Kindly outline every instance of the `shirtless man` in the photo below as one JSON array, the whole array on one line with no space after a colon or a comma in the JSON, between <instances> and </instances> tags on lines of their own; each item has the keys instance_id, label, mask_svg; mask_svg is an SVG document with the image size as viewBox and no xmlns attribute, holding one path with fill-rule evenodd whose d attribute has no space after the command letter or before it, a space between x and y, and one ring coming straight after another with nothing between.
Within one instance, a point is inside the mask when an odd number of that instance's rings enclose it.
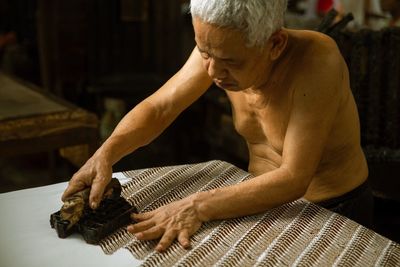
<instances>
[{"instance_id":1,"label":"shirtless man","mask_svg":"<svg viewBox=\"0 0 400 267\"><path fill-rule=\"evenodd\" d=\"M356 105L349 86L349 74L345 63L334 41L325 35L316 32L291 30L282 28L284 11L288 2L284 0L226 0L223 6L220 0L191 0L191 10L197 45L185 65L161 88L138 105L124 117L111 136L72 178L62 198L91 185L90 200L92 207L96 208L105 186L111 178L112 166L124 156L149 143L160 134L186 108L207 91L213 82L227 93L232 105L235 128L247 142L250 156L249 171L256 177L236 185L194 194L150 212L131 215L138 223L129 226L128 230L142 240L161 239L156 247L156 251L164 251L176 238L184 248L190 247L190 237L206 221L231 218L259 213L302 197L313 202L326 204L350 211L349 215L363 223L359 212L369 212L371 195L364 185L368 174L367 164L360 143L360 129ZM362 208L354 214L354 205Z\"/></svg>"}]
</instances>

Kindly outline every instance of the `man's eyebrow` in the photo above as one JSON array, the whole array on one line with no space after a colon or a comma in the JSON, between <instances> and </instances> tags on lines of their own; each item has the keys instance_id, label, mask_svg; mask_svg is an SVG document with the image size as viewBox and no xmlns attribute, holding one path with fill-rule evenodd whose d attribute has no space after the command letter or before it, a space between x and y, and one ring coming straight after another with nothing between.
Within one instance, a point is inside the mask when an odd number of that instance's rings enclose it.
<instances>
[{"instance_id":1,"label":"man's eyebrow","mask_svg":"<svg viewBox=\"0 0 400 267\"><path fill-rule=\"evenodd\" d=\"M223 61L236 61L236 59L235 58L225 57L227 58L214 56L213 57ZM197 45L196 46L200 53L205 53L209 54L210 53L206 51L201 48Z\"/></svg>"},{"instance_id":2,"label":"man's eyebrow","mask_svg":"<svg viewBox=\"0 0 400 267\"><path fill-rule=\"evenodd\" d=\"M227 57L228 58L219 58L220 60L227 61L236 61L236 59Z\"/></svg>"},{"instance_id":3,"label":"man's eyebrow","mask_svg":"<svg viewBox=\"0 0 400 267\"><path fill-rule=\"evenodd\" d=\"M215 57L218 59L222 61L226 61L233 62L238 60L232 57Z\"/></svg>"}]
</instances>

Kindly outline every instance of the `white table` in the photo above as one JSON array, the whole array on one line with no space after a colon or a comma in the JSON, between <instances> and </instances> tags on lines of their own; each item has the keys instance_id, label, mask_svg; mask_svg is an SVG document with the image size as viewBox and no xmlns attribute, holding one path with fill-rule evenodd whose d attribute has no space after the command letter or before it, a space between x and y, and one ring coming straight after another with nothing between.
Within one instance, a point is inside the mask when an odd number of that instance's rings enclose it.
<instances>
[{"instance_id":1,"label":"white table","mask_svg":"<svg viewBox=\"0 0 400 267\"><path fill-rule=\"evenodd\" d=\"M122 267L127 266L131 267L140 265L141 261L136 260L127 249L123 249L119 250L112 255L105 255L99 246L87 244L80 235L74 234L65 239L58 238L56 231L52 229L49 222L50 214L59 210L62 204L61 200L61 196L67 185L66 182L47 186L23 190L0 194L0 214L1 218L0 233L0 266L5 267L42 267L53 266L51 267L91 266L95 267L116 266ZM118 173L112 176L120 178L121 182L124 183L123 175Z\"/></svg>"}]
</instances>

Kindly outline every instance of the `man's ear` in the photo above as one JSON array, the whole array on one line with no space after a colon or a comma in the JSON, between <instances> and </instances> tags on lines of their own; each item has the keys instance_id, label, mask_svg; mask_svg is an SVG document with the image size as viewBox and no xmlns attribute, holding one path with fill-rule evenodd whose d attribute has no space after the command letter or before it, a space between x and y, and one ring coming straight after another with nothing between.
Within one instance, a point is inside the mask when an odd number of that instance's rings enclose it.
<instances>
[{"instance_id":1,"label":"man's ear","mask_svg":"<svg viewBox=\"0 0 400 267\"><path fill-rule=\"evenodd\" d=\"M271 48L270 51L270 59L273 61L279 58L282 53L285 49L287 45L288 39L288 33L284 30L278 30L272 34L269 40Z\"/></svg>"}]
</instances>

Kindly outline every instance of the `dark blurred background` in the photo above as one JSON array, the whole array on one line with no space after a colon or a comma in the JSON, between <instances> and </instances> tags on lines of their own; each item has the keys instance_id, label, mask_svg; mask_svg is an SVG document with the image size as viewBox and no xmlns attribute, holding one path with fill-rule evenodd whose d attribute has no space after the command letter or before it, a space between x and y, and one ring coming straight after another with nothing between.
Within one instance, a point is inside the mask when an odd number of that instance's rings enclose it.
<instances>
[{"instance_id":1,"label":"dark blurred background","mask_svg":"<svg viewBox=\"0 0 400 267\"><path fill-rule=\"evenodd\" d=\"M39 150L25 148L25 142L16 154L12 151L11 144L18 144L18 139L8 143L4 141L0 146L10 145L0 153L0 192L4 192L68 180L94 150L110 134L122 116L143 99L152 93L179 69L194 47L194 38L189 11L189 0L68 0L0 0L0 72L26 88L40 91L43 96L53 99L68 109L83 111L94 123L97 136L91 138L92 149L82 154L78 146L70 149L54 145L46 147L46 138L29 141L43 144ZM400 136L400 37L397 14L394 10L400 1L345 1L291 0L285 26L291 28L321 30L331 35L337 42L350 69L352 88L358 105L362 127L362 144L369 162L370 177L377 203L376 214L378 227L383 234L399 240L398 228L400 220L399 204ZM229 102L219 89L211 88L209 92L188 109L153 143L126 157L114 166L114 171L199 162L215 159L225 160L245 169L247 165L247 150L245 144L233 129ZM329 27L342 20L350 12L354 13L354 19L338 31ZM319 28L331 8L337 9L338 13L328 27ZM0 117L0 124L9 130L13 121ZM73 144L60 134L54 142ZM74 134L76 138L84 134L85 128L79 128ZM74 113L68 113L69 122L73 124Z\"/></svg>"}]
</instances>

